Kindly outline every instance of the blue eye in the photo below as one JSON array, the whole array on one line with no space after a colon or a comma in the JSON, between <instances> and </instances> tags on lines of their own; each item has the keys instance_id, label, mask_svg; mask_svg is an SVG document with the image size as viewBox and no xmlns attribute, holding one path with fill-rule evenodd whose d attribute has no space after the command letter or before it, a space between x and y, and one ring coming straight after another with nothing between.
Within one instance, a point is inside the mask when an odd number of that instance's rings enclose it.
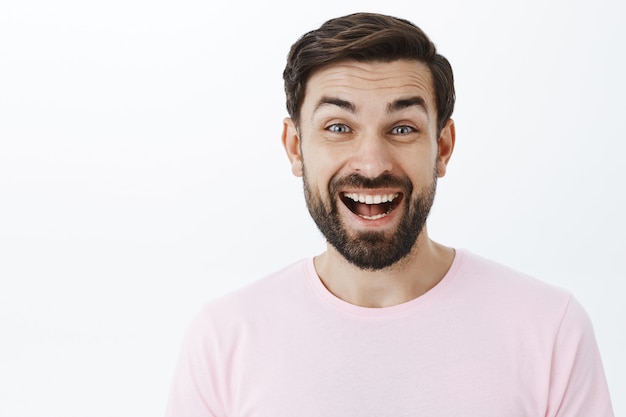
<instances>
[{"instance_id":1,"label":"blue eye","mask_svg":"<svg viewBox=\"0 0 626 417\"><path fill-rule=\"evenodd\" d=\"M392 129L391 133L401 135L406 135L412 133L416 131L415 129L409 126L397 126Z\"/></svg>"},{"instance_id":2,"label":"blue eye","mask_svg":"<svg viewBox=\"0 0 626 417\"><path fill-rule=\"evenodd\" d=\"M333 133L347 133L351 132L351 130L347 125L343 124L335 124L328 126L326 129Z\"/></svg>"}]
</instances>

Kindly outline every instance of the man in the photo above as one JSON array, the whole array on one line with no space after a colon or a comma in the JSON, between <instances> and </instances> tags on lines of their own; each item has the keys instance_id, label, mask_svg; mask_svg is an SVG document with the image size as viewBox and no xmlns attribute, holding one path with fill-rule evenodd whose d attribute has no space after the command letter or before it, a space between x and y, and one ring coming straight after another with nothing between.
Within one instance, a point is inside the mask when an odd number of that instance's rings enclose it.
<instances>
[{"instance_id":1,"label":"man","mask_svg":"<svg viewBox=\"0 0 626 417\"><path fill-rule=\"evenodd\" d=\"M451 66L420 29L405 20L374 14L355 14L328 21L317 30L307 33L292 46L284 74L289 116L284 122L283 143L294 174L302 177L308 210L327 240L327 250L319 256L296 263L237 292L210 303L191 324L184 343L167 412L168 417L238 416L297 417L396 417L409 416L452 417L579 416L608 417L613 415L597 346L586 314L569 294L463 250L447 247L430 240L425 223L434 198L437 179L444 175L454 147L455 129L451 116L455 100Z\"/></svg>"}]
</instances>

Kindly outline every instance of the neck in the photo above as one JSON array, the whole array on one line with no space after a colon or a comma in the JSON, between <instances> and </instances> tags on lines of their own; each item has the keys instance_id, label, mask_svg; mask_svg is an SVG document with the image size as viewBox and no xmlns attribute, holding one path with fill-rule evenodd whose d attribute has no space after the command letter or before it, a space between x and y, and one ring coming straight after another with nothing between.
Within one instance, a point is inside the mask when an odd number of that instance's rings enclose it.
<instances>
[{"instance_id":1,"label":"neck","mask_svg":"<svg viewBox=\"0 0 626 417\"><path fill-rule=\"evenodd\" d=\"M339 298L352 304L364 307L386 307L403 303L419 297L437 285L448 271L454 258L454 250L428 239L425 228L412 250L406 258L391 266L382 270L372 271L363 270L350 263L331 246L327 244L327 250L314 260L316 270L320 278L328 290Z\"/></svg>"}]
</instances>

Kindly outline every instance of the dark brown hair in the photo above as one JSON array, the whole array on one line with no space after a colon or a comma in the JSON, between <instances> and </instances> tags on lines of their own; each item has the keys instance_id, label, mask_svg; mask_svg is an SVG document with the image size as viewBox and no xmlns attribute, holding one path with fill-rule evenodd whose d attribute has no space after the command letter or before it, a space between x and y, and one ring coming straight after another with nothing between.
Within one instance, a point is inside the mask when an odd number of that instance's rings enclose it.
<instances>
[{"instance_id":1,"label":"dark brown hair","mask_svg":"<svg viewBox=\"0 0 626 417\"><path fill-rule=\"evenodd\" d=\"M301 106L303 102L307 81L314 71L333 63L348 60L367 62L377 61L388 62L400 59L410 59L422 62L430 69L433 81L437 108L437 124L440 132L451 116L454 108L455 96L452 68L446 58L437 53L435 46L421 29L407 20L384 15L368 13L357 13L326 21L319 29L304 34L291 48L283 74L285 86L287 111L296 124L299 124Z\"/></svg>"}]
</instances>

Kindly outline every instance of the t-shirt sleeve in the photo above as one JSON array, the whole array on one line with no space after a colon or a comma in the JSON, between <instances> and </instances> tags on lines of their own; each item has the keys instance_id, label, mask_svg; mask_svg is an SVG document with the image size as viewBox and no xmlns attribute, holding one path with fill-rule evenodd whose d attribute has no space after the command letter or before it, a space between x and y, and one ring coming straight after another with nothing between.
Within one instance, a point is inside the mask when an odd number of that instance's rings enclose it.
<instances>
[{"instance_id":1,"label":"t-shirt sleeve","mask_svg":"<svg viewBox=\"0 0 626 417\"><path fill-rule=\"evenodd\" d=\"M571 297L566 308L556 337L552 359L547 417L614 417L605 376L598 348L590 319L579 303Z\"/></svg>"},{"instance_id":2,"label":"t-shirt sleeve","mask_svg":"<svg viewBox=\"0 0 626 417\"><path fill-rule=\"evenodd\" d=\"M203 311L194 318L190 324L184 337L170 390L165 416L170 417L226 417L222 401L224 386L220 379L218 370L215 365L219 351L214 336L210 330L210 322L207 312Z\"/></svg>"}]
</instances>

